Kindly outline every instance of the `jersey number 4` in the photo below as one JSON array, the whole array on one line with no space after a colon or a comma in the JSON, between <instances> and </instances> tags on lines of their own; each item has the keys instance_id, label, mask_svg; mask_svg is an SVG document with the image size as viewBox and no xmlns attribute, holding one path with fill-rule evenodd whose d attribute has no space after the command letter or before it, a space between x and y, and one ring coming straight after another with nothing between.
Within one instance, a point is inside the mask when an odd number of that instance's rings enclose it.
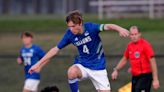
<instances>
[{"instance_id":1,"label":"jersey number 4","mask_svg":"<svg viewBox=\"0 0 164 92\"><path fill-rule=\"evenodd\" d=\"M86 44L85 46L84 44L83 49L83 53L85 53L89 54L89 50Z\"/></svg>"}]
</instances>

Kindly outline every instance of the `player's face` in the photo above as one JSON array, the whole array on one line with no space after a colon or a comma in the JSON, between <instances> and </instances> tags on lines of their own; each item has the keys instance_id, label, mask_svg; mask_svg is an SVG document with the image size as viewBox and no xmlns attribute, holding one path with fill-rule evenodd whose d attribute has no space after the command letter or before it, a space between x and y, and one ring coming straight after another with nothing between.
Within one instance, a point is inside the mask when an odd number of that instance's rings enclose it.
<instances>
[{"instance_id":1,"label":"player's face","mask_svg":"<svg viewBox=\"0 0 164 92\"><path fill-rule=\"evenodd\" d=\"M79 34L82 29L80 28L82 28L82 24L75 24L71 21L67 23L68 28L70 29L72 33L76 35L77 34Z\"/></svg>"},{"instance_id":2,"label":"player's face","mask_svg":"<svg viewBox=\"0 0 164 92\"><path fill-rule=\"evenodd\" d=\"M23 44L26 46L27 44L27 46L32 44L32 40L34 40L30 37L23 36L22 39Z\"/></svg>"},{"instance_id":3,"label":"player's face","mask_svg":"<svg viewBox=\"0 0 164 92\"><path fill-rule=\"evenodd\" d=\"M131 41L136 42L140 39L141 35L141 33L136 29L131 29L130 32L130 37Z\"/></svg>"}]
</instances>

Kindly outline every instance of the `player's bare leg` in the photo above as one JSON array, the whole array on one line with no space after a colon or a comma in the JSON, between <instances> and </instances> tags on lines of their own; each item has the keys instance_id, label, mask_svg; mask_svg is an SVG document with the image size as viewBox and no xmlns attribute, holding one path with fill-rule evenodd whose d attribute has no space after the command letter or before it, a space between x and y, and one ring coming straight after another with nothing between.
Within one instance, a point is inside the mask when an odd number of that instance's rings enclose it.
<instances>
[{"instance_id":1,"label":"player's bare leg","mask_svg":"<svg viewBox=\"0 0 164 92\"><path fill-rule=\"evenodd\" d=\"M70 79L81 78L82 76L81 70L79 69L80 68L75 65L72 65L68 70L68 79Z\"/></svg>"},{"instance_id":2,"label":"player's bare leg","mask_svg":"<svg viewBox=\"0 0 164 92\"><path fill-rule=\"evenodd\" d=\"M71 91L72 92L79 92L78 85L78 79L82 77L82 73L80 69L75 65L72 65L68 70L68 79Z\"/></svg>"}]
</instances>

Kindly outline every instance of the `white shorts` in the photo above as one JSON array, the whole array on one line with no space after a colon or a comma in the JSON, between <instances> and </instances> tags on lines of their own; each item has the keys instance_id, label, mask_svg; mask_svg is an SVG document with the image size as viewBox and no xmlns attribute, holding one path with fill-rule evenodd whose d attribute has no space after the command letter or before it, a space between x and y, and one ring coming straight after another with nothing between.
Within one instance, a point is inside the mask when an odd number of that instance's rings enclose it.
<instances>
[{"instance_id":1,"label":"white shorts","mask_svg":"<svg viewBox=\"0 0 164 92\"><path fill-rule=\"evenodd\" d=\"M83 80L89 78L92 82L96 89L97 90L111 90L110 84L108 78L106 69L102 70L92 70L85 67L80 64L76 64L74 65L78 66L82 73L82 78L78 80Z\"/></svg>"},{"instance_id":2,"label":"white shorts","mask_svg":"<svg viewBox=\"0 0 164 92\"><path fill-rule=\"evenodd\" d=\"M32 79L27 79L25 80L24 89L34 92L37 92L39 83L40 83L40 80Z\"/></svg>"}]
</instances>

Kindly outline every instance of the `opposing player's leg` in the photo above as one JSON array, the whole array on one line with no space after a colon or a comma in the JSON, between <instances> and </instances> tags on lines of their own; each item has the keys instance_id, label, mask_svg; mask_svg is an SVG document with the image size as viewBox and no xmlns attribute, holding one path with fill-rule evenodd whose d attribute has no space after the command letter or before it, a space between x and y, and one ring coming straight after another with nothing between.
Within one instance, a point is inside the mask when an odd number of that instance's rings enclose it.
<instances>
[{"instance_id":1,"label":"opposing player's leg","mask_svg":"<svg viewBox=\"0 0 164 92\"><path fill-rule=\"evenodd\" d=\"M78 66L74 65L72 65L68 70L68 83L69 81L70 88L72 92L79 92L78 83L79 78L83 77L82 76L81 70L80 70Z\"/></svg>"},{"instance_id":2,"label":"opposing player's leg","mask_svg":"<svg viewBox=\"0 0 164 92\"><path fill-rule=\"evenodd\" d=\"M23 92L37 92L38 90L38 86L40 82L40 80L30 79L26 79L25 82Z\"/></svg>"}]
</instances>

